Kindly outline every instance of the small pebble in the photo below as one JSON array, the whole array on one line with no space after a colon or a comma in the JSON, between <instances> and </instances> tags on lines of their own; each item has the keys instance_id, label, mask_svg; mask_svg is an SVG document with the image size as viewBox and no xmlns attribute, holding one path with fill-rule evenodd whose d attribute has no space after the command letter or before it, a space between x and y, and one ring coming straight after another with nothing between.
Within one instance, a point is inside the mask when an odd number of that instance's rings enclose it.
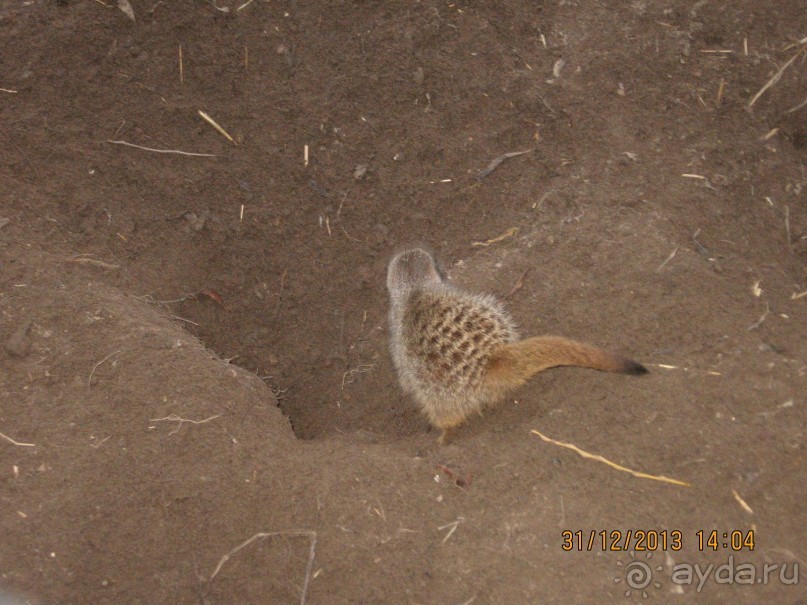
<instances>
[{"instance_id":1,"label":"small pebble","mask_svg":"<svg viewBox=\"0 0 807 605\"><path fill-rule=\"evenodd\" d=\"M5 347L6 352L11 356L20 358L24 357L30 352L31 346L31 340L29 337L29 332L32 322L29 320L20 325L6 342Z\"/></svg>"}]
</instances>

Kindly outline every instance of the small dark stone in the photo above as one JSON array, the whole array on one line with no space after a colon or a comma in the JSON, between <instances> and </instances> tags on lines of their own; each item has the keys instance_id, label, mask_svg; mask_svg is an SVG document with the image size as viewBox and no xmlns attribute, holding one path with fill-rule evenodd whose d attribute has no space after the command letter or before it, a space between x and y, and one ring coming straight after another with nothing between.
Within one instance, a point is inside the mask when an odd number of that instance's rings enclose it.
<instances>
[{"instance_id":1,"label":"small dark stone","mask_svg":"<svg viewBox=\"0 0 807 605\"><path fill-rule=\"evenodd\" d=\"M17 357L21 358L26 356L30 352L31 346L31 340L28 335L32 322L29 320L20 325L5 343L5 349L8 354L13 357Z\"/></svg>"}]
</instances>

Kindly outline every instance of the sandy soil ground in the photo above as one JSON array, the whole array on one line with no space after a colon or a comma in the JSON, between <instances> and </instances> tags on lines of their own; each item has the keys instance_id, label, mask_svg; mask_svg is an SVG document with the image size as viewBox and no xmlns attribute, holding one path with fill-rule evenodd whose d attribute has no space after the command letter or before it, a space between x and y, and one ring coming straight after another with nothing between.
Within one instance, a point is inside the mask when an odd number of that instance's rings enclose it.
<instances>
[{"instance_id":1,"label":"sandy soil ground","mask_svg":"<svg viewBox=\"0 0 807 605\"><path fill-rule=\"evenodd\" d=\"M0 602L49 604L420 603L807 603L805 435L807 379L807 15L802 2L573 2L158 1L131 0L134 22L112 0L4 1L0 12ZM652 370L641 379L573 369L547 371L500 407L470 421L445 448L397 384L387 350L385 268L393 250L414 240L432 244L456 284L504 298L523 334L564 334L628 354ZM688 487L635 476L541 439L532 430L634 470L687 482ZM526 150L486 173L492 159Z\"/></svg>"}]
</instances>

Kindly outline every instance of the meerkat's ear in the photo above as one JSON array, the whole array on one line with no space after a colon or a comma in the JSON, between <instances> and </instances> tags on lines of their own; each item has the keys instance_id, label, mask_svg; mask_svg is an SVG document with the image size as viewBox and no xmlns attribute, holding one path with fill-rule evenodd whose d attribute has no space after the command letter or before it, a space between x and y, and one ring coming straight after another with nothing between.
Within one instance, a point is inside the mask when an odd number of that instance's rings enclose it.
<instances>
[{"instance_id":1,"label":"meerkat's ear","mask_svg":"<svg viewBox=\"0 0 807 605\"><path fill-rule=\"evenodd\" d=\"M427 251L420 248L406 250L396 255L389 264L387 284L390 291L399 290L403 291L410 288L428 284L442 283L443 277L433 257Z\"/></svg>"},{"instance_id":2,"label":"meerkat's ear","mask_svg":"<svg viewBox=\"0 0 807 605\"><path fill-rule=\"evenodd\" d=\"M422 243L417 246L420 252L425 253L430 261L427 270L427 279L432 282L444 282L447 278L446 272L441 260L437 255L432 247Z\"/></svg>"},{"instance_id":3,"label":"meerkat's ear","mask_svg":"<svg viewBox=\"0 0 807 605\"><path fill-rule=\"evenodd\" d=\"M427 278L429 282L440 282L444 281L444 276L442 272L435 259L432 256L432 262L429 266L427 270Z\"/></svg>"}]
</instances>

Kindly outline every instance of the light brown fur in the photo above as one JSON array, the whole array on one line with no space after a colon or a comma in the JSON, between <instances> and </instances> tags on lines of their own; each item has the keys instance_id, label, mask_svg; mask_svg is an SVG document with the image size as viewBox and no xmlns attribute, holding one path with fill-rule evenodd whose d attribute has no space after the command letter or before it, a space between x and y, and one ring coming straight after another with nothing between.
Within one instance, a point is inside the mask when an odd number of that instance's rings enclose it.
<instances>
[{"instance_id":1,"label":"light brown fur","mask_svg":"<svg viewBox=\"0 0 807 605\"><path fill-rule=\"evenodd\" d=\"M448 431L464 422L474 413L480 413L488 405L496 403L540 371L559 366L577 366L615 372L641 374L648 371L638 363L587 344L556 336L543 336L519 340L514 324L501 304L492 296L467 293L445 282L433 257L420 247L398 253L389 264L387 285L390 296L390 348L402 388L413 396L432 425L442 430L441 443L445 440Z\"/></svg>"}]
</instances>

